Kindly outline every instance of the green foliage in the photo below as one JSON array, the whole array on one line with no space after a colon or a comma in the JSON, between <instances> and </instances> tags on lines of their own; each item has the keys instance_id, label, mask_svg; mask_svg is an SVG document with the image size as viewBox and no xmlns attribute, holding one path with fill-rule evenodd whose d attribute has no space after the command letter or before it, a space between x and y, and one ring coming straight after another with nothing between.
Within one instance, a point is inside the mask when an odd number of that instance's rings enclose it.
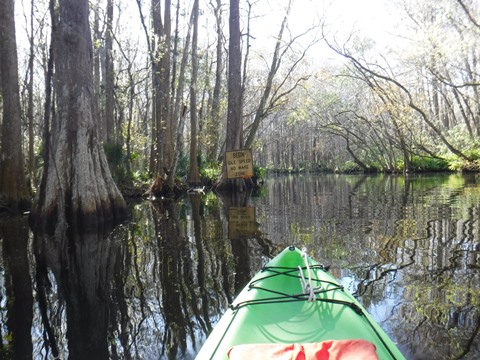
<instances>
[{"instance_id":1,"label":"green foliage","mask_svg":"<svg viewBox=\"0 0 480 360\"><path fill-rule=\"evenodd\" d=\"M127 170L125 164L126 160L126 156L124 152L122 144L104 144L104 148L105 154L107 158L112 176L117 185L121 186L127 184L131 181L131 175L127 174Z\"/></svg>"},{"instance_id":2,"label":"green foliage","mask_svg":"<svg viewBox=\"0 0 480 360\"><path fill-rule=\"evenodd\" d=\"M134 151L132 153L131 151L130 157L130 161L132 161L132 162L136 160L140 157L140 154L138 152Z\"/></svg>"},{"instance_id":3,"label":"green foliage","mask_svg":"<svg viewBox=\"0 0 480 360\"><path fill-rule=\"evenodd\" d=\"M453 171L474 172L480 172L480 160L468 161L464 159L461 159L457 158L449 162L449 169Z\"/></svg>"},{"instance_id":4,"label":"green foliage","mask_svg":"<svg viewBox=\"0 0 480 360\"><path fill-rule=\"evenodd\" d=\"M446 131L446 137L449 142L456 148L461 150L466 153L471 151L467 149L473 149L479 146L476 140L472 138L472 137L468 135L468 131L465 124L459 124L454 126Z\"/></svg>"},{"instance_id":5,"label":"green foliage","mask_svg":"<svg viewBox=\"0 0 480 360\"><path fill-rule=\"evenodd\" d=\"M265 178L267 173L267 169L263 167L257 166L259 165L254 165L254 175L257 179L261 179Z\"/></svg>"},{"instance_id":6,"label":"green foliage","mask_svg":"<svg viewBox=\"0 0 480 360\"><path fill-rule=\"evenodd\" d=\"M199 159L200 177L208 182L213 182L220 177L221 173L221 168L222 164L216 161L211 160Z\"/></svg>"},{"instance_id":7,"label":"green foliage","mask_svg":"<svg viewBox=\"0 0 480 360\"><path fill-rule=\"evenodd\" d=\"M3 334L3 340L2 338L3 345L0 349L0 359L10 360L11 359L15 359L15 355L13 349L11 345L13 341L13 334L10 332Z\"/></svg>"},{"instance_id":8,"label":"green foliage","mask_svg":"<svg viewBox=\"0 0 480 360\"><path fill-rule=\"evenodd\" d=\"M208 160L200 156L199 156L197 160L201 179L207 182L213 182L220 176L221 172L221 163L212 160ZM189 169L190 164L189 157L185 155L181 155L178 161L176 174L178 177L182 177L187 176Z\"/></svg>"},{"instance_id":9,"label":"green foliage","mask_svg":"<svg viewBox=\"0 0 480 360\"><path fill-rule=\"evenodd\" d=\"M480 144L478 139L474 139L470 136L467 136L467 131L464 124L453 127L453 128L448 131L448 140L467 157L472 160L467 160L456 156L445 150L446 154L445 156L448 160L448 168L453 171L476 172L480 172Z\"/></svg>"},{"instance_id":10,"label":"green foliage","mask_svg":"<svg viewBox=\"0 0 480 360\"><path fill-rule=\"evenodd\" d=\"M355 162L348 160L350 161L347 161L343 164L340 166L338 170L342 173L348 173L357 172L361 172L362 170Z\"/></svg>"},{"instance_id":11,"label":"green foliage","mask_svg":"<svg viewBox=\"0 0 480 360\"><path fill-rule=\"evenodd\" d=\"M417 171L449 171L449 162L446 160L437 158L429 157L414 156L411 160L411 164L412 170Z\"/></svg>"},{"instance_id":12,"label":"green foliage","mask_svg":"<svg viewBox=\"0 0 480 360\"><path fill-rule=\"evenodd\" d=\"M125 156L123 152L123 146L120 144L109 144L105 143L103 147L108 161L109 165L121 165L124 160Z\"/></svg>"},{"instance_id":13,"label":"green foliage","mask_svg":"<svg viewBox=\"0 0 480 360\"><path fill-rule=\"evenodd\" d=\"M145 184L150 182L151 180L147 172L146 171L142 172L138 170L132 173L132 180L136 183L141 183Z\"/></svg>"},{"instance_id":14,"label":"green foliage","mask_svg":"<svg viewBox=\"0 0 480 360\"><path fill-rule=\"evenodd\" d=\"M474 145L467 149L463 150L463 153L472 160L468 160L461 158L451 154L447 157L448 165L448 169L452 171L476 172L480 172L480 148L478 145Z\"/></svg>"},{"instance_id":15,"label":"green foliage","mask_svg":"<svg viewBox=\"0 0 480 360\"><path fill-rule=\"evenodd\" d=\"M480 158L480 147L478 144L473 147L465 151L465 154L470 158L475 160L479 160Z\"/></svg>"},{"instance_id":16,"label":"green foliage","mask_svg":"<svg viewBox=\"0 0 480 360\"><path fill-rule=\"evenodd\" d=\"M214 181L220 176L221 172L221 167L209 166L210 167L205 167L200 169L200 175L202 179L205 179L209 181Z\"/></svg>"},{"instance_id":17,"label":"green foliage","mask_svg":"<svg viewBox=\"0 0 480 360\"><path fill-rule=\"evenodd\" d=\"M299 163L299 169L297 169L301 172L323 172L328 171L330 170L326 164L321 163L319 164L312 161L303 161Z\"/></svg>"},{"instance_id":18,"label":"green foliage","mask_svg":"<svg viewBox=\"0 0 480 360\"><path fill-rule=\"evenodd\" d=\"M181 154L178 159L176 175L180 177L186 176L188 173L189 159L185 154Z\"/></svg>"},{"instance_id":19,"label":"green foliage","mask_svg":"<svg viewBox=\"0 0 480 360\"><path fill-rule=\"evenodd\" d=\"M208 208L209 211L214 212L218 207L218 199L217 195L213 192L207 192L203 197L202 195L202 199L205 203L204 204L205 208Z\"/></svg>"}]
</instances>

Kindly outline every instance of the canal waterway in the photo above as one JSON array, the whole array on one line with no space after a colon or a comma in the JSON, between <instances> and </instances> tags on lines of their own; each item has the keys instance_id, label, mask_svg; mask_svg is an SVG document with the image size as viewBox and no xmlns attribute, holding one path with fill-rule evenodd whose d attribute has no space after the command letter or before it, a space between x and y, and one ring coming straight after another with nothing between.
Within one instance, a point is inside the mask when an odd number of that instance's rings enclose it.
<instances>
[{"instance_id":1,"label":"canal waterway","mask_svg":"<svg viewBox=\"0 0 480 360\"><path fill-rule=\"evenodd\" d=\"M296 245L330 268L330 272L362 303L409 359L479 359L480 352L480 176L453 174L411 175L302 175L270 177L258 193L223 196L211 192L186 196L174 201L143 201L131 203L131 221L112 229L105 229L99 232L75 233L65 229L52 236L31 233L26 217L0 219L0 358L49 359L193 359L224 310L253 275L271 258L287 246Z\"/></svg>"}]
</instances>

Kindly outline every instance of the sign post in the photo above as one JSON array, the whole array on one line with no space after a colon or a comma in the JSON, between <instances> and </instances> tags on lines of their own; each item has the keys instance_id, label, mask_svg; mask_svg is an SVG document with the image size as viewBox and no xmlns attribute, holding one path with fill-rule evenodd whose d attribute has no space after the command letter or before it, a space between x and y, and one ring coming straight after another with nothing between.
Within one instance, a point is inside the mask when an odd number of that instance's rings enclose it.
<instances>
[{"instance_id":1,"label":"sign post","mask_svg":"<svg viewBox=\"0 0 480 360\"><path fill-rule=\"evenodd\" d=\"M244 149L240 150L226 151L225 156L226 156L227 172L227 176L229 179L236 178L248 178L253 177L253 162L252 153L251 149Z\"/></svg>"}]
</instances>

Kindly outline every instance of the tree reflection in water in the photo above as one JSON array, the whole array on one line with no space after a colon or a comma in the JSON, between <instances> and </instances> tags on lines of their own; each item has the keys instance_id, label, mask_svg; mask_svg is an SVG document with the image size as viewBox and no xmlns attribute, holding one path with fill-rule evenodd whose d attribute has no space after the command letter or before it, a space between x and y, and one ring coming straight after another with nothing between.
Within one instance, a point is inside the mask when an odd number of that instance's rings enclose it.
<instances>
[{"instance_id":1,"label":"tree reflection in water","mask_svg":"<svg viewBox=\"0 0 480 360\"><path fill-rule=\"evenodd\" d=\"M69 233L66 229L56 229L56 236L35 235L36 280L38 288L37 297L44 335L40 353L45 357L80 359L90 358L147 359L183 359L193 358L220 315L232 300L239 287L243 287L254 271L248 267L251 248L247 240L240 239L230 242L225 236L226 230L221 218L224 211L215 199L213 205L205 204L199 195L192 195L184 201L165 201L141 204L133 208L138 221L118 227L112 232Z\"/></svg>"},{"instance_id":2,"label":"tree reflection in water","mask_svg":"<svg viewBox=\"0 0 480 360\"><path fill-rule=\"evenodd\" d=\"M176 201L143 202L132 205L132 221L111 231L72 233L67 229L58 229L55 237L36 234L33 239L23 218L0 221L0 329L3 340L0 349L0 357L44 359L193 359L214 325L238 292L269 258L288 245L306 246L310 254L331 267L331 271L361 302L398 344L408 359L476 359L480 357L480 180L476 177L435 175L422 177L354 176L328 176L282 177L267 181L265 194L260 197L240 196L192 195ZM239 234L230 230L232 209L245 209L246 218L254 209L255 219Z\"/></svg>"},{"instance_id":3,"label":"tree reflection in water","mask_svg":"<svg viewBox=\"0 0 480 360\"><path fill-rule=\"evenodd\" d=\"M0 219L0 236L2 240L2 248L3 262L0 262L3 275L3 284L0 294L0 302L2 311L0 333L2 341L0 349L0 358L28 359L32 357L33 347L31 333L33 318L33 296L32 281L30 276L29 253L28 249L29 241L29 229L27 219L20 217ZM5 339L9 339L9 343L5 344Z\"/></svg>"},{"instance_id":4,"label":"tree reflection in water","mask_svg":"<svg viewBox=\"0 0 480 360\"><path fill-rule=\"evenodd\" d=\"M37 265L37 282L41 308L42 318L45 328L54 331L48 331L45 346L47 352L50 345L53 356L65 357L67 348L69 359L108 358L110 349L109 342L112 338L110 310L112 302L113 282L113 277L120 241L105 232L70 233L66 226L60 225L55 231L54 237L44 234L34 236L34 246Z\"/></svg>"}]
</instances>

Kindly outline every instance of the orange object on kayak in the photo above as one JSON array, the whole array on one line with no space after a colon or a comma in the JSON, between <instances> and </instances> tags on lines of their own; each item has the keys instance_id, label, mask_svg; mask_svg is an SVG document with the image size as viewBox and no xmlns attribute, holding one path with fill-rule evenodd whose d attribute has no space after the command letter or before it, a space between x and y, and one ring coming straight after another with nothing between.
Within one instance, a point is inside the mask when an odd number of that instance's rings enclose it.
<instances>
[{"instance_id":1,"label":"orange object on kayak","mask_svg":"<svg viewBox=\"0 0 480 360\"><path fill-rule=\"evenodd\" d=\"M254 360L258 359L266 360L270 359L281 360L378 360L375 345L367 341L359 339L353 340L330 340L317 343L293 344L243 344L234 346L229 350L228 355L230 360Z\"/></svg>"}]
</instances>

